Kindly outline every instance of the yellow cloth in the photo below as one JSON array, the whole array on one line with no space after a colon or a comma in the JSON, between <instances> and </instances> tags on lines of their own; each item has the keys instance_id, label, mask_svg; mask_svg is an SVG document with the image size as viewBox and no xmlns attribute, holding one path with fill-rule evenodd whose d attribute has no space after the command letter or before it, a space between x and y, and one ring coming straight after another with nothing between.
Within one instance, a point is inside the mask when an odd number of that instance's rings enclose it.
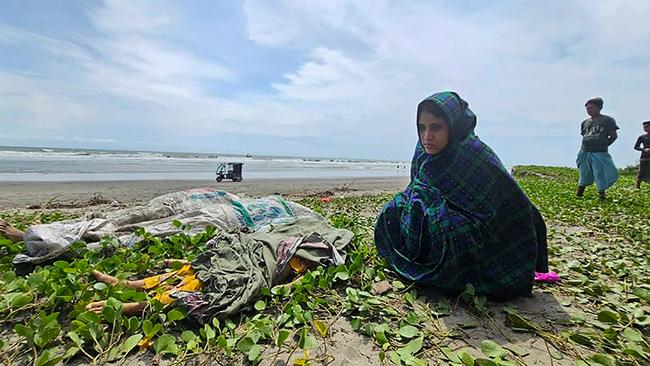
<instances>
[{"instance_id":1,"label":"yellow cloth","mask_svg":"<svg viewBox=\"0 0 650 366\"><path fill-rule=\"evenodd\" d=\"M196 276L190 264L186 264L178 270L162 274L149 277L143 279L145 290L153 290L158 289L162 284L164 291L156 293L153 298L166 305L173 303L175 301L170 296L171 293L178 291L194 292L199 291L202 287L202 283ZM308 263L299 257L294 256L289 260L289 265L296 274L304 273L308 268ZM179 283L175 285L166 284L166 282L173 279L180 279Z\"/></svg>"},{"instance_id":2,"label":"yellow cloth","mask_svg":"<svg viewBox=\"0 0 650 366\"><path fill-rule=\"evenodd\" d=\"M179 291L193 292L198 291L202 288L202 284L200 280L196 278L195 273L189 264L185 264L181 269L163 274L149 277L144 279L144 288L147 290L152 290L164 285L165 291L157 293L153 298L166 305L173 303L175 301L169 295L174 292ZM177 284L173 286L165 284L165 282L175 277L175 278L182 280Z\"/></svg>"},{"instance_id":3,"label":"yellow cloth","mask_svg":"<svg viewBox=\"0 0 650 366\"><path fill-rule=\"evenodd\" d=\"M289 261L289 266L293 269L295 273L300 274L304 272L308 269L308 263L306 263L306 261L299 257L295 256L293 256Z\"/></svg>"}]
</instances>

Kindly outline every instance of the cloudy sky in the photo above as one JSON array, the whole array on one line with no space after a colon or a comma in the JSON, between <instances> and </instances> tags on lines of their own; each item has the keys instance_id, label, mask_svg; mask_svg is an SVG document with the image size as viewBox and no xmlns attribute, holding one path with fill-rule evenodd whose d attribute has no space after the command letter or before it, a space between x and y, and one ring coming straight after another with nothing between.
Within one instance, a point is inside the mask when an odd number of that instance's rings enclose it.
<instances>
[{"instance_id":1,"label":"cloudy sky","mask_svg":"<svg viewBox=\"0 0 650 366\"><path fill-rule=\"evenodd\" d=\"M506 164L572 165L580 142L579 123L585 118L584 101L594 95L605 98L604 113L613 116L621 127L619 139L610 151L619 165L632 164L638 156L632 147L641 130L641 122L650 118L650 1L562 1L536 2L331 0L257 1L166 1L0 0L0 145L69 147L393 159L410 159L416 139L414 108L419 100L438 90L455 90L468 101L478 117L477 134L495 150Z\"/></svg>"}]
</instances>

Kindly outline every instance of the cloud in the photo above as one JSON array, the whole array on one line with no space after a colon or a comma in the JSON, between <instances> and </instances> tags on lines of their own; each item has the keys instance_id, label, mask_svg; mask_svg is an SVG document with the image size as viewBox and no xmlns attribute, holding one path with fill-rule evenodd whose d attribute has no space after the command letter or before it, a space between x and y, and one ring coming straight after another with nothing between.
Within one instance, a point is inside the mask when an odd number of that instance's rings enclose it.
<instances>
[{"instance_id":1,"label":"cloud","mask_svg":"<svg viewBox=\"0 0 650 366\"><path fill-rule=\"evenodd\" d=\"M361 1L357 2L345 1L305 1L288 0L269 2L253 0L245 2L243 8L247 21L247 32L250 39L265 46L277 46L303 48L317 44L327 47L337 44L343 46L348 46L354 44L356 38L370 34L372 30L369 26L373 21L374 8L385 8L386 1Z\"/></svg>"},{"instance_id":2,"label":"cloud","mask_svg":"<svg viewBox=\"0 0 650 366\"><path fill-rule=\"evenodd\" d=\"M157 5L163 2L154 3L147 1L135 0L131 1L119 0L105 0L101 6L89 11L89 18L98 30L107 34L122 34L145 33L149 34L158 32L162 33L166 28L174 23L174 19L170 12L166 12L164 8L157 8ZM164 2L168 6L170 2Z\"/></svg>"},{"instance_id":3,"label":"cloud","mask_svg":"<svg viewBox=\"0 0 650 366\"><path fill-rule=\"evenodd\" d=\"M25 30L0 23L0 45L2 43L14 46L19 46L22 44L28 44L42 50L50 55L61 56L72 59L81 60L87 59L87 55L85 51L77 45L68 41L63 41Z\"/></svg>"},{"instance_id":4,"label":"cloud","mask_svg":"<svg viewBox=\"0 0 650 366\"><path fill-rule=\"evenodd\" d=\"M165 36L176 20L171 16L172 10L163 4L139 1L105 1L103 6L89 13L92 25L102 34L95 42L97 51L102 55L96 61L86 64L95 82L103 86L113 93L131 98L142 98L148 101L161 98L163 102L167 98L190 98L201 94L201 82L231 80L236 77L231 70L213 61L204 59L166 40Z\"/></svg>"},{"instance_id":5,"label":"cloud","mask_svg":"<svg viewBox=\"0 0 650 366\"><path fill-rule=\"evenodd\" d=\"M92 118L94 114L94 109L80 101L75 87L65 88L58 83L43 77L28 75L13 74L0 71L0 114L4 129L13 125L22 132L49 134L53 131L60 131L76 125L78 121Z\"/></svg>"},{"instance_id":6,"label":"cloud","mask_svg":"<svg viewBox=\"0 0 650 366\"><path fill-rule=\"evenodd\" d=\"M479 117L478 132L508 163L538 163L571 165L579 143L578 126L584 115L583 104L587 98L598 95L605 97L607 111L621 124L620 139L612 148L618 162L632 162L637 156L624 141L633 141L640 132L637 121L649 119L644 102L650 98L650 48L640 46L650 42L650 29L645 25L650 5L642 2L619 4L578 1L525 4L513 1L471 6L458 2L364 1L250 1L226 14L215 4L202 5L164 1L103 1L87 12L86 31L81 36L53 38L19 26L0 24L0 51L35 49L43 56L32 60L38 65L11 69L0 63L0 123L16 131L81 137L109 145L138 140L138 148L149 143L152 148L171 143L190 149L219 151L221 146L258 153L292 155L306 154L408 159L415 141L414 117L416 103L434 91L450 89L460 92ZM232 32L218 25L227 19Z\"/></svg>"},{"instance_id":7,"label":"cloud","mask_svg":"<svg viewBox=\"0 0 650 366\"><path fill-rule=\"evenodd\" d=\"M103 143L114 144L119 142L118 140L114 139L93 138L78 137L74 137L70 140L78 142L101 143Z\"/></svg>"},{"instance_id":8,"label":"cloud","mask_svg":"<svg viewBox=\"0 0 650 366\"><path fill-rule=\"evenodd\" d=\"M336 2L336 6L345 12L330 12L324 4L285 2L268 10L255 1L248 1L250 38L265 45L271 38L276 45L313 44L313 40L323 39L323 30L356 38L346 43L361 45L356 49L313 48L308 59L296 72L286 75L284 82L274 84L274 88L292 99L320 103L329 99L348 123L357 123L366 131L369 124L375 125L366 138L386 141L387 136L379 131L394 130L396 122L411 124L414 104L431 92L443 89L456 89L467 99L479 115L479 132L488 141L493 140L509 161L522 160L571 165L579 138L576 131L584 113L582 105L589 96L602 95L608 100L608 112L619 118L629 141L636 133L627 126L641 111L638 106L650 96L650 92L639 84L639 78L648 81L648 62L634 62L650 57L649 49L637 46L650 40L650 31L642 21L650 12L647 3L631 6L606 4L599 6L585 2L525 5L507 3L473 11L466 9L455 13L447 4L387 2ZM525 143L514 151L508 141L523 140L538 144L540 135L546 136L545 143L556 147L566 157L549 159L537 149L526 149ZM613 148L629 161L635 155L620 145ZM355 108L366 112L354 120L347 114ZM395 131L400 141L409 141L410 134ZM283 30L295 28L302 31L282 34Z\"/></svg>"}]
</instances>

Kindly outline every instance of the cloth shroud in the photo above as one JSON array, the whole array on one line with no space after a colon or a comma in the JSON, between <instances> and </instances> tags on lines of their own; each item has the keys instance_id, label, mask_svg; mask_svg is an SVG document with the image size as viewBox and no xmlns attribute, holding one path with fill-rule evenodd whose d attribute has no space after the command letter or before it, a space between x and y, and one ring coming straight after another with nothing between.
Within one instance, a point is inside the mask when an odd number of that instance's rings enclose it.
<instances>
[{"instance_id":1,"label":"cloth shroud","mask_svg":"<svg viewBox=\"0 0 650 366\"><path fill-rule=\"evenodd\" d=\"M276 283L294 255L308 262L325 267L344 263L343 250L353 240L353 233L348 230L331 228L325 221L313 218L302 217L289 224L271 225L252 233L223 233L208 242L206 251L197 257L191 264L197 278L202 282L203 286L200 292L174 292L170 296L177 299L177 304L183 305L194 319L201 323L209 322L213 317L223 318L237 313L253 301L262 288L271 288Z\"/></svg>"},{"instance_id":2,"label":"cloth shroud","mask_svg":"<svg viewBox=\"0 0 650 366\"><path fill-rule=\"evenodd\" d=\"M141 239L133 233L139 228L143 228L152 235L162 237L178 233L182 230L173 225L174 220L192 226L188 234L196 234L202 232L208 224L224 231L243 227L254 230L269 224L287 222L299 217L311 217L323 220L320 215L299 204L285 200L280 195L254 199L242 199L227 192L208 187L170 193L154 198L145 205L128 208L106 213L90 213L79 219L30 226L24 235L25 253L17 255L13 261L15 265L27 263L36 264L55 259L66 253L74 241L84 240L91 249L98 249L101 238L107 236L116 237L122 246L130 246Z\"/></svg>"}]
</instances>

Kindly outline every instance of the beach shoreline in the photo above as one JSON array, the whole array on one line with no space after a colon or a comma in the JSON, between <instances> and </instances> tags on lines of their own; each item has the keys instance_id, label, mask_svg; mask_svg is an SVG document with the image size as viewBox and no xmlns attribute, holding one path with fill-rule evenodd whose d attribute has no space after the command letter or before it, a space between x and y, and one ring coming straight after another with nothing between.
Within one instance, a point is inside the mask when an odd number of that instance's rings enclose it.
<instances>
[{"instance_id":1,"label":"beach shoreline","mask_svg":"<svg viewBox=\"0 0 650 366\"><path fill-rule=\"evenodd\" d=\"M389 193L401 191L409 183L409 177L381 177L377 178L338 178L316 179L253 179L237 182L224 181L219 183L212 180L148 180L114 181L14 182L0 182L0 210L43 208L48 204L87 206L99 197L103 202L121 206L130 206L144 203L157 196L176 191L206 187L215 187L243 197L259 197L277 194L289 197L299 198L308 196L351 195Z\"/></svg>"}]
</instances>

